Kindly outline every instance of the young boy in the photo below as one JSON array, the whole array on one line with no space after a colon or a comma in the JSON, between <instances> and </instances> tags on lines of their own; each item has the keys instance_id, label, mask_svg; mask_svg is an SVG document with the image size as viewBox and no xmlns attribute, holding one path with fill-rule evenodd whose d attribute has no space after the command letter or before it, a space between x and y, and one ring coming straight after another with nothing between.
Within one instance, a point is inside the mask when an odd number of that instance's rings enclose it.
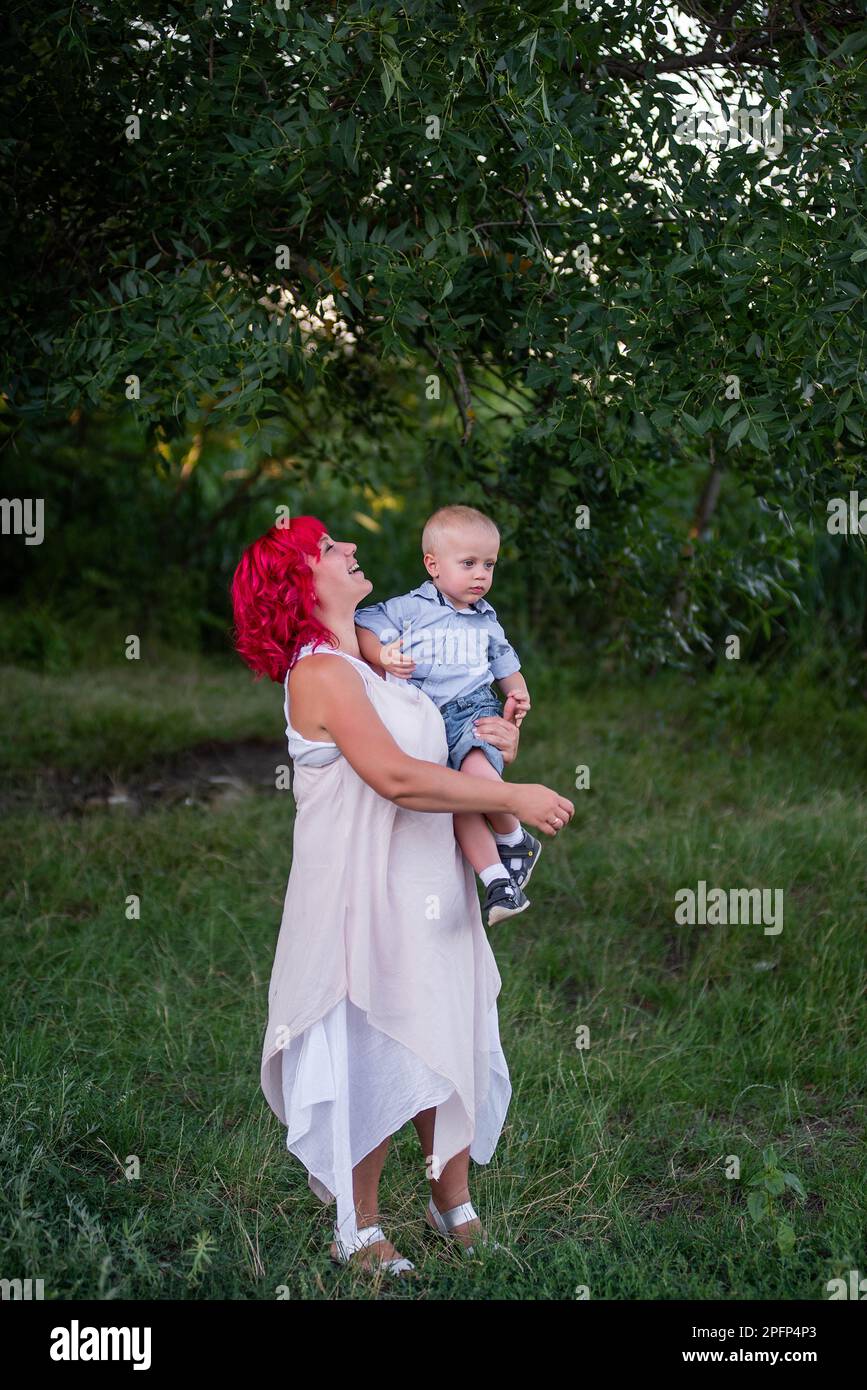
<instances>
[{"instance_id":1,"label":"young boy","mask_svg":"<svg viewBox=\"0 0 867 1390\"><path fill-rule=\"evenodd\" d=\"M419 686L439 707L446 727L450 766L475 776L500 777L504 766L503 754L474 733L476 719L501 713L501 705L491 686L492 679L515 705L517 724L530 709L530 700L517 657L485 596L490 588L500 543L499 530L485 514L467 506L454 505L439 509L427 520L422 537L423 560L430 579L409 593L357 610L355 617L359 647L366 660ZM531 906L523 891L539 858L541 843L508 814L455 813L455 833L464 855L482 879L486 892L484 908L490 926Z\"/></svg>"}]
</instances>

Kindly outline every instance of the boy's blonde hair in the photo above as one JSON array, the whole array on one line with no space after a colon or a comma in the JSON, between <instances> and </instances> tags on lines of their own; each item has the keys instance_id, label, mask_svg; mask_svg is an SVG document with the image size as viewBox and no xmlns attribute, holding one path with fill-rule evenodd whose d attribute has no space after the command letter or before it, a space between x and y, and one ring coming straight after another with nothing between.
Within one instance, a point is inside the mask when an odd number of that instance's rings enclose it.
<instances>
[{"instance_id":1,"label":"boy's blonde hair","mask_svg":"<svg viewBox=\"0 0 867 1390\"><path fill-rule=\"evenodd\" d=\"M454 529L471 526L485 529L499 540L500 534L494 522L486 515L474 508L463 505L450 505L441 508L432 514L425 524L422 535L422 554L434 554L448 532Z\"/></svg>"}]
</instances>

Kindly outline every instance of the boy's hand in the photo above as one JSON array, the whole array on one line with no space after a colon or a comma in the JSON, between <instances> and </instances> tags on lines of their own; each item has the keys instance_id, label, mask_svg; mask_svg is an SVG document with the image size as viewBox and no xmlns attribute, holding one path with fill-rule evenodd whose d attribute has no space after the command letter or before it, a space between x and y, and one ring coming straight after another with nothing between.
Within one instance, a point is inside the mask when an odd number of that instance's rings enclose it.
<instances>
[{"instance_id":1,"label":"boy's hand","mask_svg":"<svg viewBox=\"0 0 867 1390\"><path fill-rule=\"evenodd\" d=\"M528 695L513 692L507 695L502 716L508 720L513 721L519 728L525 716L531 708L531 702Z\"/></svg>"},{"instance_id":2,"label":"boy's hand","mask_svg":"<svg viewBox=\"0 0 867 1390\"><path fill-rule=\"evenodd\" d=\"M416 663L403 654L402 647L403 639L402 637L391 643L381 647L379 659L383 669L400 678L409 678L414 672Z\"/></svg>"}]
</instances>

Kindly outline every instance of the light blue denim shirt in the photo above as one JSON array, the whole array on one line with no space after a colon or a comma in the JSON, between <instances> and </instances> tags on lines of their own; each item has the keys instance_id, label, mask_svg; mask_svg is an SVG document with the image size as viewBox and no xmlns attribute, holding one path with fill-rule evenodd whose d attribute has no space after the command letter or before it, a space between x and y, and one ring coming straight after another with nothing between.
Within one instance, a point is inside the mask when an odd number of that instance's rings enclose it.
<instances>
[{"instance_id":1,"label":"light blue denim shirt","mask_svg":"<svg viewBox=\"0 0 867 1390\"><path fill-rule=\"evenodd\" d=\"M491 605L482 597L466 609L456 609L439 591L430 579L408 593L356 610L355 622L358 626L372 631L384 645L403 635L403 652L417 664L411 680L440 707L452 700L514 673L521 668L515 649L510 645Z\"/></svg>"}]
</instances>

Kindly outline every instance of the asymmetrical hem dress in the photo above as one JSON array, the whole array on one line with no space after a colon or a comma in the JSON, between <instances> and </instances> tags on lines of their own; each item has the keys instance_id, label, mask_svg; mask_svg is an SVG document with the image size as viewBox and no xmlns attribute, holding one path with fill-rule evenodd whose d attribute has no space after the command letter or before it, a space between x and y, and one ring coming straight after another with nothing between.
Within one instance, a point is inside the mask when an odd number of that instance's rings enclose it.
<instances>
[{"instance_id":1,"label":"asymmetrical hem dress","mask_svg":"<svg viewBox=\"0 0 867 1390\"><path fill-rule=\"evenodd\" d=\"M356 1232L351 1169L420 1111L436 1106L433 1142L434 1176L465 1146L477 1164L491 1161L511 1098L511 1083L499 1036L497 1002L501 980L481 917L474 876L455 841L452 814L411 811L381 797L359 777L334 743L306 739L291 727L287 677L284 686L284 709L296 807L292 862L269 988L268 1021L262 1050L261 1083L268 1104L286 1128L286 1145L307 1167L309 1187L323 1203L336 1202L335 1233L350 1245ZM314 649L350 662L391 737L411 756L446 766L449 757L444 726L436 705L416 687L389 675L384 680L361 660L324 645Z\"/></svg>"}]
</instances>

